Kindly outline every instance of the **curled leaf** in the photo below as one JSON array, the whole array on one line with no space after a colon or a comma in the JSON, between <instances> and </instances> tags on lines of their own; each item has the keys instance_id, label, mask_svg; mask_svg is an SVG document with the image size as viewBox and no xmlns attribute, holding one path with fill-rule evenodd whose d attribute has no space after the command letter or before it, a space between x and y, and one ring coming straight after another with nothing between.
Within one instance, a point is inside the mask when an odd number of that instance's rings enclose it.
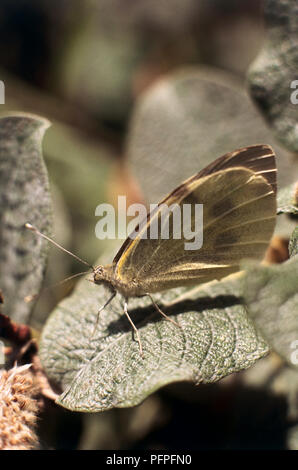
<instances>
[{"instance_id":1,"label":"curled leaf","mask_svg":"<svg viewBox=\"0 0 298 470\"><path fill-rule=\"evenodd\" d=\"M51 200L47 173L42 156L41 142L45 131L49 125L48 121L39 117L25 114L7 116L0 119L0 231L0 257L1 263L0 284L4 299L3 312L15 321L27 324L34 302L28 303L24 302L25 297L39 292L44 275L48 248L47 243L37 238L24 228L24 224L28 222L37 226L43 232L49 235L51 227Z\"/></svg>"}]
</instances>

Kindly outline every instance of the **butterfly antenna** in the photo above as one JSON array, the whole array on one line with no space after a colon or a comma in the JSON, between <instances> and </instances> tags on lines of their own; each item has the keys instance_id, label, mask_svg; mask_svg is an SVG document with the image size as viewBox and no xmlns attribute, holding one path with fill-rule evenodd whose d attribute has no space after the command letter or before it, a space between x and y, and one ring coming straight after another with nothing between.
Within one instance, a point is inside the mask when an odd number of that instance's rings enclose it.
<instances>
[{"instance_id":1,"label":"butterfly antenna","mask_svg":"<svg viewBox=\"0 0 298 470\"><path fill-rule=\"evenodd\" d=\"M79 276L89 273L89 271L85 271L83 272L77 273L68 277L67 278L62 280L47 287L43 288L41 292L37 294L31 295L29 295L24 298L25 302L27 302L28 303L37 298L45 291L51 289L67 282Z\"/></svg>"},{"instance_id":2,"label":"butterfly antenna","mask_svg":"<svg viewBox=\"0 0 298 470\"><path fill-rule=\"evenodd\" d=\"M69 251L60 245L52 239L39 231L38 229L29 223L26 223L25 226L28 229L34 232L41 237L45 239L53 244L58 248L67 253L82 263L86 265L90 268L91 268L94 273L95 269L94 266L93 266L79 257L73 253Z\"/></svg>"}]
</instances>

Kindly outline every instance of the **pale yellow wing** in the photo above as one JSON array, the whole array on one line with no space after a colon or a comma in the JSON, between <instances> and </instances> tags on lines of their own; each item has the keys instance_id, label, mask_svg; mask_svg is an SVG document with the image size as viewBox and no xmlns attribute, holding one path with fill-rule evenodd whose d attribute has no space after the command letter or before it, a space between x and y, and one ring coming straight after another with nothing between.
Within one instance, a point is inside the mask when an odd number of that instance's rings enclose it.
<instances>
[{"instance_id":1,"label":"pale yellow wing","mask_svg":"<svg viewBox=\"0 0 298 470\"><path fill-rule=\"evenodd\" d=\"M114 260L114 275L123 282L138 284L140 293L155 292L181 285L202 283L214 279L219 279L239 269L239 264L244 258L262 259L274 230L276 214L276 198L275 194L276 182L274 176L276 171L273 150L267 146L256 146L246 149L241 149L235 153L225 155L197 175L187 180L162 201L157 209L140 225L138 237L134 240L128 239ZM185 204L203 204L203 246L198 250L185 250L185 243L190 242L184 238L178 239L161 239L161 228L156 239L142 238L144 233L156 219L161 223L161 212L160 208L162 203L169 205L175 203L181 207ZM173 226L173 215L170 211L168 218L170 233ZM191 230L194 230L194 217L188 219ZM240 160L238 167L236 161Z\"/></svg>"}]
</instances>

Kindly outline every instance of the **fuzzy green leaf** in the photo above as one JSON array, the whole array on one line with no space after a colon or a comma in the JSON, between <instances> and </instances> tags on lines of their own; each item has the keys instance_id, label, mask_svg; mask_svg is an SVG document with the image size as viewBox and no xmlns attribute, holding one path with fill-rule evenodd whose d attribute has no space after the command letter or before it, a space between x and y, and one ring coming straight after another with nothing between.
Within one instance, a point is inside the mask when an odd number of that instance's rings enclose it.
<instances>
[{"instance_id":1,"label":"fuzzy green leaf","mask_svg":"<svg viewBox=\"0 0 298 470\"><path fill-rule=\"evenodd\" d=\"M39 292L44 274L48 248L47 243L39 239L23 227L27 221L36 226L45 233L49 233L51 226L51 200L47 172L42 157L41 143L45 130L49 125L48 121L38 117L25 114L20 114L1 118L0 123L0 248L1 269L0 274L0 285L4 298L3 312L16 321L26 323L35 302L25 303L24 297Z\"/></svg>"},{"instance_id":2,"label":"fuzzy green leaf","mask_svg":"<svg viewBox=\"0 0 298 470\"><path fill-rule=\"evenodd\" d=\"M267 39L263 48L251 67L248 76L251 94L274 131L277 138L290 150L296 152L298 151L298 128L297 124L298 110L297 98L298 40L298 6L296 0L265 0L265 24L267 31Z\"/></svg>"},{"instance_id":3,"label":"fuzzy green leaf","mask_svg":"<svg viewBox=\"0 0 298 470\"><path fill-rule=\"evenodd\" d=\"M94 285L82 280L71 297L61 302L51 315L43 331L40 347L41 359L49 377L64 390L58 401L64 407L79 411L100 411L115 407L125 407L137 405L157 389L169 383L180 381L191 381L197 383L205 383L214 382L231 373L248 367L268 351L266 343L256 332L243 307L240 303L240 280L236 277L220 282L215 282L193 290L177 289L154 295L159 305L181 325L181 329L170 322L162 319L148 298L134 299L129 300L129 311L140 332L144 351L144 360L140 356L137 342L133 338L132 330L128 321L123 312L122 298L118 295L106 309L101 313L96 333L92 336L98 309L110 295L103 287Z\"/></svg>"},{"instance_id":4,"label":"fuzzy green leaf","mask_svg":"<svg viewBox=\"0 0 298 470\"><path fill-rule=\"evenodd\" d=\"M266 266L252 266L248 271L244 283L245 284L244 293L245 302L251 317L256 325L273 349L286 359L289 364L298 368L298 288L298 257L295 256L281 265Z\"/></svg>"}]
</instances>

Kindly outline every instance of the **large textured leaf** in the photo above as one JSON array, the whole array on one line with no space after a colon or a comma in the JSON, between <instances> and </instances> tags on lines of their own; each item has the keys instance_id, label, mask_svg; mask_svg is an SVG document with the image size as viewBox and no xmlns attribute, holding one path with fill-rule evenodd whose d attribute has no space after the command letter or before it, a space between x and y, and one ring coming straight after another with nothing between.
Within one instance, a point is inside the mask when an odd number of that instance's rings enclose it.
<instances>
[{"instance_id":1,"label":"large textured leaf","mask_svg":"<svg viewBox=\"0 0 298 470\"><path fill-rule=\"evenodd\" d=\"M147 202L155 203L186 179L223 154L244 146L262 143L271 144L277 156L278 182L279 187L292 183L298 171L298 161L278 145L272 135L272 131L268 128L245 91L233 77L215 69L204 69L197 67L189 67L170 74L147 91L137 102L130 128L127 153L132 170L135 175Z\"/></svg>"},{"instance_id":2,"label":"large textured leaf","mask_svg":"<svg viewBox=\"0 0 298 470\"><path fill-rule=\"evenodd\" d=\"M59 400L60 404L70 409L82 411L98 411L116 407L123 407L136 405L161 386L177 381L213 382L231 373L248 367L267 352L267 345L256 332L239 300L240 282L237 276L231 279L206 285L201 288L188 291L181 289L168 291L155 297L161 306L167 305L167 312L182 325L181 329L169 322L162 319L147 298L132 299L129 304L129 311L139 330L144 348L144 360L140 356L137 342L133 339L132 330L123 312L121 297L117 296L101 315L95 335L91 338L95 323L97 311L109 295L103 288L82 280L71 297L63 301L51 315L44 329L40 347L41 359L49 377L63 388L64 392Z\"/></svg>"},{"instance_id":3,"label":"large textured leaf","mask_svg":"<svg viewBox=\"0 0 298 470\"><path fill-rule=\"evenodd\" d=\"M280 265L266 267L262 266L251 267L248 272L245 280L244 297L249 312L256 325L273 349L286 359L289 364L298 368L298 354L297 356L298 342L298 256L293 256L290 260Z\"/></svg>"},{"instance_id":4,"label":"large textured leaf","mask_svg":"<svg viewBox=\"0 0 298 470\"><path fill-rule=\"evenodd\" d=\"M41 143L44 132L49 125L48 121L38 117L24 114L0 118L0 245L0 256L1 262L0 285L4 298L4 312L16 321L26 323L34 303L24 303L24 297L28 295L38 293L43 279L47 254L47 243L37 238L30 232L24 228L24 223L29 222L37 226L45 233L49 233L51 225L51 201L46 169L42 158Z\"/></svg>"},{"instance_id":5,"label":"large textured leaf","mask_svg":"<svg viewBox=\"0 0 298 470\"><path fill-rule=\"evenodd\" d=\"M298 113L297 94L298 44L298 7L297 0L265 0L265 23L267 30L267 39L262 50L252 65L248 76L251 94L274 131L279 140L289 149L298 152L298 134L297 117Z\"/></svg>"}]
</instances>

